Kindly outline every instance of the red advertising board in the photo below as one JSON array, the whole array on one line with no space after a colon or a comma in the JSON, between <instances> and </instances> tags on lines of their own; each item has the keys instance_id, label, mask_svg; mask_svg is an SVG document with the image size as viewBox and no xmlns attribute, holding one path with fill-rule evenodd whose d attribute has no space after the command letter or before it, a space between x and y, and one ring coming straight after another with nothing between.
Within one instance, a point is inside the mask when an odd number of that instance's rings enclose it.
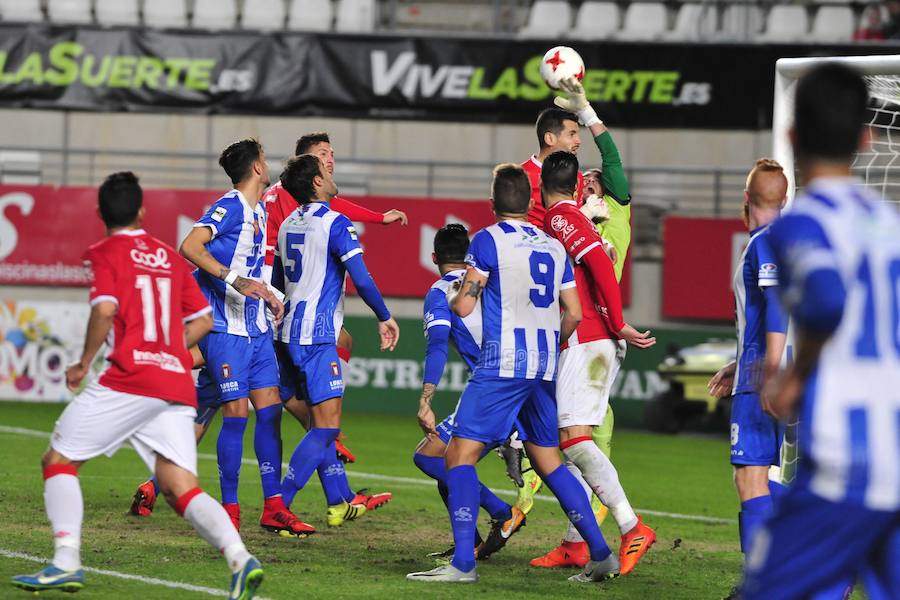
<instances>
[{"instance_id":1,"label":"red advertising board","mask_svg":"<svg viewBox=\"0 0 900 600\"><path fill-rule=\"evenodd\" d=\"M734 321L734 302L731 281L738 260L748 238L746 226L738 219L667 217L664 222L663 241L663 285L662 296L663 316L667 318Z\"/></svg>"},{"instance_id":2,"label":"red advertising board","mask_svg":"<svg viewBox=\"0 0 900 600\"><path fill-rule=\"evenodd\" d=\"M85 249L104 235L104 229L96 214L96 189L84 187L0 186L0 284L10 284L83 286L88 284L80 259ZM437 269L431 263L433 237L437 229L450 222L464 223L472 233L494 221L488 202L424 198L376 197L348 198L379 213L395 207L409 216L409 225L360 225L360 238L366 252L366 263L383 293L388 296L420 298L437 277ZM177 245L206 207L219 197L221 191L197 190L151 190L143 192L146 211L145 228L167 244ZM627 266L623 281L623 297L627 305L630 297Z\"/></svg>"}]
</instances>

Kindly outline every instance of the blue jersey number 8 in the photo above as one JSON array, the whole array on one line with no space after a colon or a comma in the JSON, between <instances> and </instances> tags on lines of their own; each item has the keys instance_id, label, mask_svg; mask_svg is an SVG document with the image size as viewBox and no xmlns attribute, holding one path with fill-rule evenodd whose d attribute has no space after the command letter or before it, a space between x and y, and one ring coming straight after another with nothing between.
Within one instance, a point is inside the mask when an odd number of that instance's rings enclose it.
<instances>
[{"instance_id":1,"label":"blue jersey number 8","mask_svg":"<svg viewBox=\"0 0 900 600\"><path fill-rule=\"evenodd\" d=\"M530 270L533 281L538 287L530 289L529 296L534 306L541 308L546 308L552 305L555 299L554 289L555 273L555 266L552 255L545 252L534 251L529 255Z\"/></svg>"}]
</instances>

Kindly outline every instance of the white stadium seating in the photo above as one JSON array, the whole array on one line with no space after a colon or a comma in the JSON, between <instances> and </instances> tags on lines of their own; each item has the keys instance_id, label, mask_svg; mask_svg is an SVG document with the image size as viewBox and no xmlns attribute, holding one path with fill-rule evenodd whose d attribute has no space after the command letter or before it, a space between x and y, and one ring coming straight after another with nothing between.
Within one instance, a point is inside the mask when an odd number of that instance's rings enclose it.
<instances>
[{"instance_id":1,"label":"white stadium seating","mask_svg":"<svg viewBox=\"0 0 900 600\"><path fill-rule=\"evenodd\" d=\"M375 0L338 0L337 5L335 29L340 32L369 32L374 31L377 17L377 8Z\"/></svg>"},{"instance_id":2,"label":"white stadium seating","mask_svg":"<svg viewBox=\"0 0 900 600\"><path fill-rule=\"evenodd\" d=\"M767 18L765 31L756 37L757 41L774 42L795 42L805 39L809 29L809 21L806 6L794 5L775 5L770 10Z\"/></svg>"},{"instance_id":3,"label":"white stadium seating","mask_svg":"<svg viewBox=\"0 0 900 600\"><path fill-rule=\"evenodd\" d=\"M668 29L668 20L665 6L658 2L634 2L629 4L625 12L623 27L614 37L622 40L647 41L657 39Z\"/></svg>"},{"instance_id":4,"label":"white stadium seating","mask_svg":"<svg viewBox=\"0 0 900 600\"><path fill-rule=\"evenodd\" d=\"M238 9L236 0L195 0L194 4L193 13L192 26L197 29L215 30L221 30L234 29L237 23Z\"/></svg>"},{"instance_id":5,"label":"white stadium seating","mask_svg":"<svg viewBox=\"0 0 900 600\"><path fill-rule=\"evenodd\" d=\"M185 0L144 0L143 12L144 24L149 27L160 28L184 28L188 26L187 15L187 9Z\"/></svg>"},{"instance_id":6,"label":"white stadium seating","mask_svg":"<svg viewBox=\"0 0 900 600\"><path fill-rule=\"evenodd\" d=\"M603 39L609 38L612 34L620 29L621 13L617 4L609 1L586 1L580 7L576 17L574 27L569 33L569 37L586 40Z\"/></svg>"},{"instance_id":7,"label":"white stadium seating","mask_svg":"<svg viewBox=\"0 0 900 600\"><path fill-rule=\"evenodd\" d=\"M693 2L685 2L678 10L674 27L663 34L662 39L668 41L691 41L710 38L718 29L716 6L712 4Z\"/></svg>"},{"instance_id":8,"label":"white stadium seating","mask_svg":"<svg viewBox=\"0 0 900 600\"><path fill-rule=\"evenodd\" d=\"M723 41L744 41L755 38L761 28L763 21L761 9L758 5L743 3L733 3L726 6L722 18L722 27L715 37Z\"/></svg>"},{"instance_id":9,"label":"white stadium seating","mask_svg":"<svg viewBox=\"0 0 900 600\"><path fill-rule=\"evenodd\" d=\"M855 28L855 21L853 11L849 6L826 6L818 7L808 39L813 42L847 42L852 39Z\"/></svg>"},{"instance_id":10,"label":"white stadium seating","mask_svg":"<svg viewBox=\"0 0 900 600\"><path fill-rule=\"evenodd\" d=\"M39 22L43 21L43 15L40 4L40 0L0 0L0 16L4 21L23 22Z\"/></svg>"},{"instance_id":11,"label":"white stadium seating","mask_svg":"<svg viewBox=\"0 0 900 600\"><path fill-rule=\"evenodd\" d=\"M285 3L280 0L244 0L241 21L242 28L263 31L271 31L280 30L284 28L286 16Z\"/></svg>"},{"instance_id":12,"label":"white stadium seating","mask_svg":"<svg viewBox=\"0 0 900 600\"><path fill-rule=\"evenodd\" d=\"M136 26L140 24L140 18L138 0L96 0L95 10L97 22L102 25L107 26L114 26L123 25Z\"/></svg>"},{"instance_id":13,"label":"white stadium seating","mask_svg":"<svg viewBox=\"0 0 900 600\"><path fill-rule=\"evenodd\" d=\"M91 11L91 0L49 0L47 7L49 20L54 23L65 24L89 24L93 22Z\"/></svg>"},{"instance_id":14,"label":"white stadium seating","mask_svg":"<svg viewBox=\"0 0 900 600\"><path fill-rule=\"evenodd\" d=\"M572 25L572 9L570 3L566 0L536 0L532 6L526 26L519 31L519 35L524 38L544 38L548 39L557 38L568 33Z\"/></svg>"},{"instance_id":15,"label":"white stadium seating","mask_svg":"<svg viewBox=\"0 0 900 600\"><path fill-rule=\"evenodd\" d=\"M311 31L327 31L331 29L333 18L333 8L330 0L292 0L287 25L288 30Z\"/></svg>"}]
</instances>

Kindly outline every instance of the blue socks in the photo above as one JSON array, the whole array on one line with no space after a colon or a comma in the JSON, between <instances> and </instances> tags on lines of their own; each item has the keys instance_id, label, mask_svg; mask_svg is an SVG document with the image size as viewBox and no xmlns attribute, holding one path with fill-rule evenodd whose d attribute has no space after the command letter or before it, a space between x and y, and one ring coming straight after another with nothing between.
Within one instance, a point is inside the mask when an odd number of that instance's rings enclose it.
<instances>
[{"instance_id":1,"label":"blue socks","mask_svg":"<svg viewBox=\"0 0 900 600\"><path fill-rule=\"evenodd\" d=\"M239 475L242 461L243 443L243 437L247 422L247 417L224 417L222 425L217 441L217 454L222 500L222 504L238 504L238 489Z\"/></svg>"},{"instance_id":2,"label":"blue socks","mask_svg":"<svg viewBox=\"0 0 900 600\"><path fill-rule=\"evenodd\" d=\"M604 560L610 555L611 551L605 541L591 507L590 501L581 485L564 464L559 467L543 479L558 500L564 512L587 543L590 551L590 559L596 561Z\"/></svg>"},{"instance_id":3,"label":"blue socks","mask_svg":"<svg viewBox=\"0 0 900 600\"><path fill-rule=\"evenodd\" d=\"M471 465L460 465L447 471L447 484L449 492L448 501L448 508L455 546L455 553L451 564L461 571L468 572L475 568L474 544L479 495L479 485L475 467Z\"/></svg>"},{"instance_id":4,"label":"blue socks","mask_svg":"<svg viewBox=\"0 0 900 600\"><path fill-rule=\"evenodd\" d=\"M256 411L256 421L254 435L254 447L258 462L264 498L272 497L281 493L281 484L282 452L280 427L283 406L279 403Z\"/></svg>"},{"instance_id":5,"label":"blue socks","mask_svg":"<svg viewBox=\"0 0 900 600\"><path fill-rule=\"evenodd\" d=\"M488 512L494 520L507 521L512 515L510 505L499 498L486 486L479 482L480 506ZM416 453L413 458L415 464L421 471L438 482L439 486L446 483L447 472L444 457L431 457Z\"/></svg>"},{"instance_id":6,"label":"blue socks","mask_svg":"<svg viewBox=\"0 0 900 600\"><path fill-rule=\"evenodd\" d=\"M759 528L771 514L773 509L772 496L765 495L754 498L741 503L741 511L739 514L739 523L741 550L746 555L749 551L751 542L756 532Z\"/></svg>"},{"instance_id":7,"label":"blue socks","mask_svg":"<svg viewBox=\"0 0 900 600\"><path fill-rule=\"evenodd\" d=\"M327 504L330 506L340 504L346 500L344 487L349 488L346 477L344 466L337 457L334 441L326 448L323 459L316 469L323 488Z\"/></svg>"},{"instance_id":8,"label":"blue socks","mask_svg":"<svg viewBox=\"0 0 900 600\"><path fill-rule=\"evenodd\" d=\"M768 484L769 491L773 502L776 502L787 493L788 487L780 483L770 480L769 479Z\"/></svg>"},{"instance_id":9,"label":"blue socks","mask_svg":"<svg viewBox=\"0 0 900 600\"><path fill-rule=\"evenodd\" d=\"M322 428L314 427L308 432L295 449L290 460L286 474L282 484L281 492L285 506L289 507L299 489L303 488L312 474L322 462L328 447L333 444L340 430L336 428Z\"/></svg>"}]
</instances>

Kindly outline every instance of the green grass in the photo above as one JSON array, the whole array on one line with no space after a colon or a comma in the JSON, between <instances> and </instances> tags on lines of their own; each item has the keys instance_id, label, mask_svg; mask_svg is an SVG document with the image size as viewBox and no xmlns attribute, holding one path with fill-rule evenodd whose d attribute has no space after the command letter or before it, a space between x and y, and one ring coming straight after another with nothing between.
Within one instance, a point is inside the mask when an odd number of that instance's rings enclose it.
<instances>
[{"instance_id":1,"label":"green grass","mask_svg":"<svg viewBox=\"0 0 900 600\"><path fill-rule=\"evenodd\" d=\"M425 555L448 546L451 541L447 514L433 486L376 479L359 473L424 480L410 459L420 434L413 418L347 414L343 428L360 462L348 468L352 486L392 491L395 499L383 509L332 531L325 526L324 498L315 479L298 497L294 506L299 515L319 528L320 533L303 541L275 537L256 526L261 504L259 476L252 465L244 465L241 482L244 541L267 569L261 595L270 598L464 598L477 597L548 598L599 593L608 599L685 598L722 598L737 580L741 564L735 519L738 506L732 485L727 439L689 436L667 437L629 431L615 432L613 457L633 505L643 509L730 519L729 523L711 523L645 514L645 521L657 530L658 542L632 575L603 584L601 590L582 589L564 579L574 572L529 568L528 560L549 550L561 539L566 523L556 503L538 501L525 527L504 550L479 566L481 581L475 586L430 586L404 581L405 573L435 566ZM113 459L99 458L82 467L81 478L85 501L82 555L87 566L226 590L229 576L222 559L161 501L154 516L141 520L125 514L134 490L147 474L136 453L124 448ZM52 542L44 511L39 460L48 440L0 431L0 548L43 557L52 556ZM90 573L80 598L200 598L208 596ZM50 431L63 406L0 402L0 425ZM482 480L497 490L512 490L498 459L491 454L478 467ZM0 579L40 568L36 563L0 556ZM218 485L214 460L200 459L201 485L217 497ZM301 435L299 427L285 414L285 456L289 455ZM614 551L618 548L618 530L609 522L602 528ZM214 421L212 433L201 445L201 453L213 454L218 421ZM253 458L251 425L246 436L245 458ZM16 597L13 589L0 587L0 597Z\"/></svg>"}]
</instances>

